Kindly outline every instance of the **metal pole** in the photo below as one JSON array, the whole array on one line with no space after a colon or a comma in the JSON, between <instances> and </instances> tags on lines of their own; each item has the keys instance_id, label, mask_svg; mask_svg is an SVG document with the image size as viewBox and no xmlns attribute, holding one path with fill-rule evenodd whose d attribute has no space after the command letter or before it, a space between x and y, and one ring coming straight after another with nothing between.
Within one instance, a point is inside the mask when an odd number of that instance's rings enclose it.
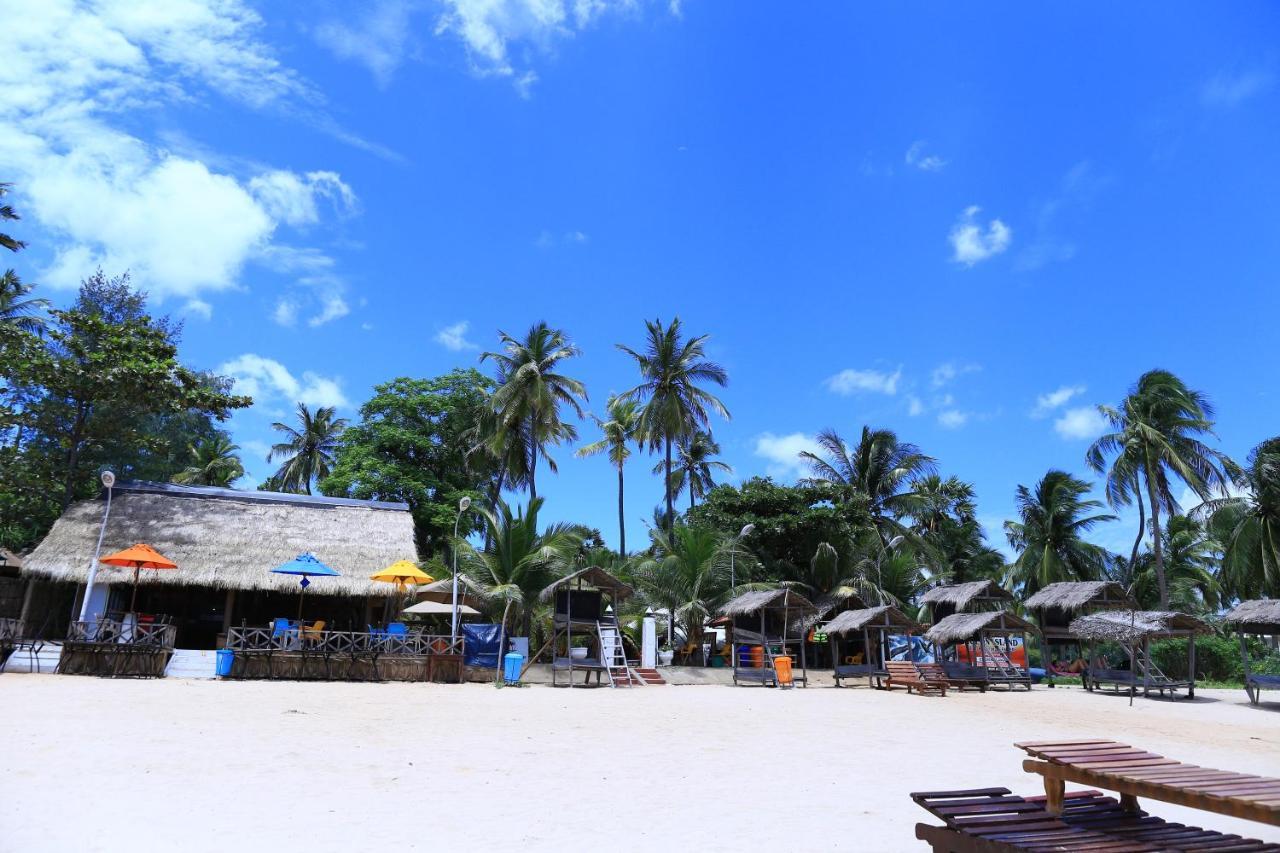
<instances>
[{"instance_id":1,"label":"metal pole","mask_svg":"<svg viewBox=\"0 0 1280 853\"><path fill-rule=\"evenodd\" d=\"M92 563L90 567L84 596L77 621L86 622L90 604L90 598L94 588L101 549L110 510L112 493L114 482L114 475L109 471L103 473L102 480L107 489L107 495L106 504Z\"/></svg>"},{"instance_id":2,"label":"metal pole","mask_svg":"<svg viewBox=\"0 0 1280 853\"><path fill-rule=\"evenodd\" d=\"M453 653L456 644L459 618L458 601L457 541L458 537L458 530L461 516L470 506L471 502L469 497L463 497L459 503L459 509L455 519L454 534L454 541L452 545L453 557L452 590L451 637L450 652ZM501 655L501 648L498 653Z\"/></svg>"}]
</instances>

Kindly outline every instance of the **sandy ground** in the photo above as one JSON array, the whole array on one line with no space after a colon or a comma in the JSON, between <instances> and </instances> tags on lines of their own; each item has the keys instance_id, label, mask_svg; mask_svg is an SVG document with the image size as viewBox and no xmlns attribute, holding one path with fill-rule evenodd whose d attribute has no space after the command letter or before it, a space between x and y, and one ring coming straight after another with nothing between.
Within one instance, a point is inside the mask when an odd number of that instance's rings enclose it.
<instances>
[{"instance_id":1,"label":"sandy ground","mask_svg":"<svg viewBox=\"0 0 1280 853\"><path fill-rule=\"evenodd\" d=\"M1082 736L1115 737L1183 760L1249 773L1280 774L1280 702L1251 708L1240 691L1205 691L1193 702L1128 701L1063 688L1025 693L954 694L942 699L823 687L786 691L708 686L610 690L496 689L481 685L448 685L110 680L10 673L0 676L0 851L161 850L189 851L540 850L918 850L913 825L927 815L906 797L910 790L1003 785L1022 793L1038 793L1037 778L1023 772L1014 740ZM1280 829L1148 802L1161 815L1280 842Z\"/></svg>"}]
</instances>

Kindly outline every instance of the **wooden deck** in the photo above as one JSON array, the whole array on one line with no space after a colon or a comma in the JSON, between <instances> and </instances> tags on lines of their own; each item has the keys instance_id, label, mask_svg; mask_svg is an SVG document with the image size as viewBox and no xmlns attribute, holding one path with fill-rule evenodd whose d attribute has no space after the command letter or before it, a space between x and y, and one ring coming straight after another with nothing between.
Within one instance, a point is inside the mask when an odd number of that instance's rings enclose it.
<instances>
[{"instance_id":1,"label":"wooden deck","mask_svg":"<svg viewBox=\"0 0 1280 853\"><path fill-rule=\"evenodd\" d=\"M234 653L230 678L279 678L301 680L408 681L440 681L461 682L463 673L463 639L415 632L399 634L334 631L276 631L271 628L240 627L228 631L226 647Z\"/></svg>"}]
</instances>

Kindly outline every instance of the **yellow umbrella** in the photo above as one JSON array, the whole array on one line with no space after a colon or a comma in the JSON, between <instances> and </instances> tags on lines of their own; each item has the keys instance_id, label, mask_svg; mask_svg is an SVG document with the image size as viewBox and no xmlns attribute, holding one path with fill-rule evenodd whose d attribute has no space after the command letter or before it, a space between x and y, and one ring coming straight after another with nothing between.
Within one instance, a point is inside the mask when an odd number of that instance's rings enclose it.
<instances>
[{"instance_id":1,"label":"yellow umbrella","mask_svg":"<svg viewBox=\"0 0 1280 853\"><path fill-rule=\"evenodd\" d=\"M407 560L400 560L371 576L372 580L397 584L403 593L405 587L409 584L417 585L431 583L436 579L423 571L415 564Z\"/></svg>"}]
</instances>

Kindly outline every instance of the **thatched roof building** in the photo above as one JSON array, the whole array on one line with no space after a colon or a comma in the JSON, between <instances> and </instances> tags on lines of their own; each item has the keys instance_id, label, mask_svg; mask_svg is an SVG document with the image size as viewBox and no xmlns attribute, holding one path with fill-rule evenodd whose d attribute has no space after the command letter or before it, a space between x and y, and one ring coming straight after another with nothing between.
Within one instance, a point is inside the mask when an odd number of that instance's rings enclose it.
<instances>
[{"instance_id":1,"label":"thatched roof building","mask_svg":"<svg viewBox=\"0 0 1280 853\"><path fill-rule=\"evenodd\" d=\"M588 567L556 580L543 590L539 597L544 601L549 601L557 588L575 586L579 588L589 587L598 590L610 592L615 601L621 602L634 594L634 589L602 568L593 566Z\"/></svg>"},{"instance_id":2,"label":"thatched roof building","mask_svg":"<svg viewBox=\"0 0 1280 853\"><path fill-rule=\"evenodd\" d=\"M1070 613L1086 609L1110 609L1133 608L1135 604L1121 584L1109 581L1085 581L1081 582L1058 582L1047 585L1025 601L1024 605L1028 610L1039 611L1054 609Z\"/></svg>"},{"instance_id":3,"label":"thatched roof building","mask_svg":"<svg viewBox=\"0 0 1280 853\"><path fill-rule=\"evenodd\" d=\"M1224 616L1224 622L1244 633L1271 634L1280 634L1280 599L1261 599L1241 602Z\"/></svg>"},{"instance_id":4,"label":"thatched roof building","mask_svg":"<svg viewBox=\"0 0 1280 853\"><path fill-rule=\"evenodd\" d=\"M967 611L973 608L988 607L997 607L1014 600L1012 595L993 581L988 579L957 584L934 587L921 596L921 603L928 605L935 621L949 614Z\"/></svg>"},{"instance_id":5,"label":"thatched roof building","mask_svg":"<svg viewBox=\"0 0 1280 853\"><path fill-rule=\"evenodd\" d=\"M860 632L865 629L895 629L904 633L918 633L924 631L925 626L908 617L895 607L885 605L876 607L841 612L823 627L822 631L830 635L839 635Z\"/></svg>"},{"instance_id":6,"label":"thatched roof building","mask_svg":"<svg viewBox=\"0 0 1280 853\"><path fill-rule=\"evenodd\" d=\"M816 607L803 596L793 590L786 588L771 590L745 592L731 600L721 607L719 612L726 616L733 617L756 613L765 609L783 609L794 610L798 613L805 611L813 611Z\"/></svg>"},{"instance_id":7,"label":"thatched roof building","mask_svg":"<svg viewBox=\"0 0 1280 853\"><path fill-rule=\"evenodd\" d=\"M1164 637L1188 636L1211 633L1211 627L1203 621L1187 614L1169 611L1128 611L1101 612L1082 616L1072 621L1070 629L1073 634L1088 640L1128 643Z\"/></svg>"},{"instance_id":8,"label":"thatched roof building","mask_svg":"<svg viewBox=\"0 0 1280 853\"><path fill-rule=\"evenodd\" d=\"M955 613L939 621L926 632L925 639L939 647L973 641L985 633L1022 634L1035 632L1038 628L1032 623L1007 611L989 611L974 613Z\"/></svg>"},{"instance_id":9,"label":"thatched roof building","mask_svg":"<svg viewBox=\"0 0 1280 853\"><path fill-rule=\"evenodd\" d=\"M309 551L342 575L313 582L307 595L386 596L389 585L370 580L368 576L398 560L416 557L413 522L406 504L141 482L126 482L115 485L103 543L104 553L145 541L179 565L177 571L142 572L139 581L142 586L199 586L225 590L297 592L297 577L271 573L271 569ZM54 581L86 582L103 516L103 499L75 502L56 522L46 538L24 559L23 575ZM96 584L131 583L133 573L101 566L96 577Z\"/></svg>"}]
</instances>

